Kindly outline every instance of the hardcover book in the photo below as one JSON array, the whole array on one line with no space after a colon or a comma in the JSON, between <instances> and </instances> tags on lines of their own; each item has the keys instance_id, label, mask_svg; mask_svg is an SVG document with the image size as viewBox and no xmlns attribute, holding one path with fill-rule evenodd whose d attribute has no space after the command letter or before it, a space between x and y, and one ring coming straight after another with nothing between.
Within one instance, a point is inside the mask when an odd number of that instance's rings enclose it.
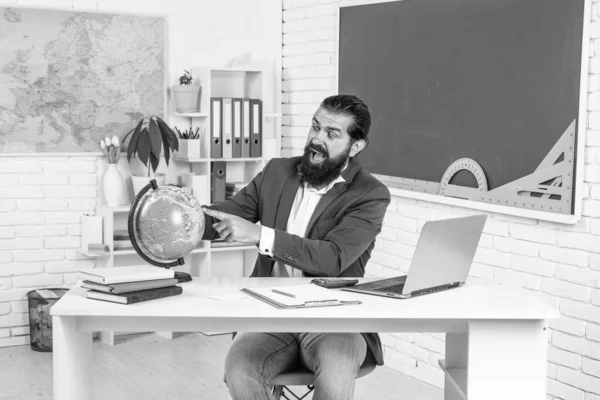
<instances>
[{"instance_id":1,"label":"hardcover book","mask_svg":"<svg viewBox=\"0 0 600 400\"><path fill-rule=\"evenodd\" d=\"M180 295L182 292L182 286L174 286L165 287L118 294L114 294L90 290L87 293L87 297L91 299L101 300L110 302L126 304L131 304Z\"/></svg>"},{"instance_id":2,"label":"hardcover book","mask_svg":"<svg viewBox=\"0 0 600 400\"><path fill-rule=\"evenodd\" d=\"M118 294L164 287L173 286L178 283L178 278L169 278L167 279L162 279L143 281L108 284L102 284L86 280L82 281L82 287L86 289L90 289L107 293Z\"/></svg>"},{"instance_id":3,"label":"hardcover book","mask_svg":"<svg viewBox=\"0 0 600 400\"><path fill-rule=\"evenodd\" d=\"M162 279L174 278L175 274L173 270L149 265L141 265L137 266L116 267L106 268L91 268L80 270L80 279L103 284L108 284L129 282L144 281Z\"/></svg>"}]
</instances>

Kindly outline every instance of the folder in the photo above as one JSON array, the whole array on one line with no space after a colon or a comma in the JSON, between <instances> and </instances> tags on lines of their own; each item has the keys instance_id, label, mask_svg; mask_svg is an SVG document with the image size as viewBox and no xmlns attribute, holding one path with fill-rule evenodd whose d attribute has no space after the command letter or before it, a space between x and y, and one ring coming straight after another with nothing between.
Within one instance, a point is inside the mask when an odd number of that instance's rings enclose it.
<instances>
[{"instance_id":1,"label":"folder","mask_svg":"<svg viewBox=\"0 0 600 400\"><path fill-rule=\"evenodd\" d=\"M233 158L238 158L242 157L242 98L234 98L233 101Z\"/></svg>"},{"instance_id":2,"label":"folder","mask_svg":"<svg viewBox=\"0 0 600 400\"><path fill-rule=\"evenodd\" d=\"M211 163L211 202L212 204L223 201L225 200L226 188L226 161L217 161Z\"/></svg>"},{"instance_id":3,"label":"folder","mask_svg":"<svg viewBox=\"0 0 600 400\"><path fill-rule=\"evenodd\" d=\"M82 269L79 273L79 277L84 280L102 284L108 284L132 282L146 281L150 280L174 278L174 271L166 268L159 268L149 265L140 265L136 266L115 267L105 268L90 268Z\"/></svg>"},{"instance_id":4,"label":"folder","mask_svg":"<svg viewBox=\"0 0 600 400\"><path fill-rule=\"evenodd\" d=\"M223 98L222 101L223 112L222 117L222 130L223 134L222 141L222 158L229 159L233 157L232 151L233 129L233 121L232 98Z\"/></svg>"},{"instance_id":5,"label":"folder","mask_svg":"<svg viewBox=\"0 0 600 400\"><path fill-rule=\"evenodd\" d=\"M211 137L210 158L222 158L222 142L223 138L222 133L222 98L213 97L215 98L211 98L211 118L210 125L211 133Z\"/></svg>"},{"instance_id":6,"label":"folder","mask_svg":"<svg viewBox=\"0 0 600 400\"><path fill-rule=\"evenodd\" d=\"M250 150L250 157L256 158L262 156L262 101L259 99L251 99L250 106L251 104L251 116L250 118L251 130L250 141L251 139Z\"/></svg>"},{"instance_id":7,"label":"folder","mask_svg":"<svg viewBox=\"0 0 600 400\"><path fill-rule=\"evenodd\" d=\"M250 158L250 132L251 134L250 125L250 99L244 98L242 101L243 105L242 110L242 138L243 136L242 145L242 158Z\"/></svg>"},{"instance_id":8,"label":"folder","mask_svg":"<svg viewBox=\"0 0 600 400\"><path fill-rule=\"evenodd\" d=\"M302 285L278 286L243 288L241 291L266 303L277 308L283 309L304 308L351 305L361 304L362 302L356 295L336 290L327 289L313 284L300 284Z\"/></svg>"}]
</instances>

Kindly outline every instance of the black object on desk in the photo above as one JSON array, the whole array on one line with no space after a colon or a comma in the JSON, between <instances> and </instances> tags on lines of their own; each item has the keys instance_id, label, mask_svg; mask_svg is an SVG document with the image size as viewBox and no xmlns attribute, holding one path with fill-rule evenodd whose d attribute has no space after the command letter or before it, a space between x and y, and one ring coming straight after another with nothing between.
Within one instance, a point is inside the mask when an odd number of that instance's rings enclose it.
<instances>
[{"instance_id":1,"label":"black object on desk","mask_svg":"<svg viewBox=\"0 0 600 400\"><path fill-rule=\"evenodd\" d=\"M316 278L312 280L311 279L311 283L327 288L339 288L348 286L352 286L358 283L358 279L350 278Z\"/></svg>"}]
</instances>

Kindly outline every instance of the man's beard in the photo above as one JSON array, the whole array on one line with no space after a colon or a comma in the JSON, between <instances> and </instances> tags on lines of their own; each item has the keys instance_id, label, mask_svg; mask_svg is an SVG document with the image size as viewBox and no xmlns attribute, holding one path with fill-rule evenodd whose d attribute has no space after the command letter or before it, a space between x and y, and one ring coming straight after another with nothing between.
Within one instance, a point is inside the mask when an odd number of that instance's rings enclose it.
<instances>
[{"instance_id":1,"label":"man's beard","mask_svg":"<svg viewBox=\"0 0 600 400\"><path fill-rule=\"evenodd\" d=\"M327 185L337 178L341 173L349 157L351 145L348 145L346 150L336 157L331 159L325 147L318 146L311 143L305 146L303 157L299 166L299 171L304 181L308 183L312 187L321 188ZM324 160L317 164L313 164L310 160L312 153L311 148L323 154Z\"/></svg>"}]
</instances>

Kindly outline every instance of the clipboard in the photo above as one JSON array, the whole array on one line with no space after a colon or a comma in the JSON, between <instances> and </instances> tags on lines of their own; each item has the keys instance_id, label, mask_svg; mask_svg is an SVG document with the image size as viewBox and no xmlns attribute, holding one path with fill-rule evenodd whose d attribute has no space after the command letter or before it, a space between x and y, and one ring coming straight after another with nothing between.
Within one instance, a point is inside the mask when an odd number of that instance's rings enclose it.
<instances>
[{"instance_id":1,"label":"clipboard","mask_svg":"<svg viewBox=\"0 0 600 400\"><path fill-rule=\"evenodd\" d=\"M295 309L321 307L335 306L354 305L362 304L362 301L352 294L344 292L331 290L312 284L305 284L304 285L276 286L248 288L239 289L243 292L274 307L281 309Z\"/></svg>"}]
</instances>

